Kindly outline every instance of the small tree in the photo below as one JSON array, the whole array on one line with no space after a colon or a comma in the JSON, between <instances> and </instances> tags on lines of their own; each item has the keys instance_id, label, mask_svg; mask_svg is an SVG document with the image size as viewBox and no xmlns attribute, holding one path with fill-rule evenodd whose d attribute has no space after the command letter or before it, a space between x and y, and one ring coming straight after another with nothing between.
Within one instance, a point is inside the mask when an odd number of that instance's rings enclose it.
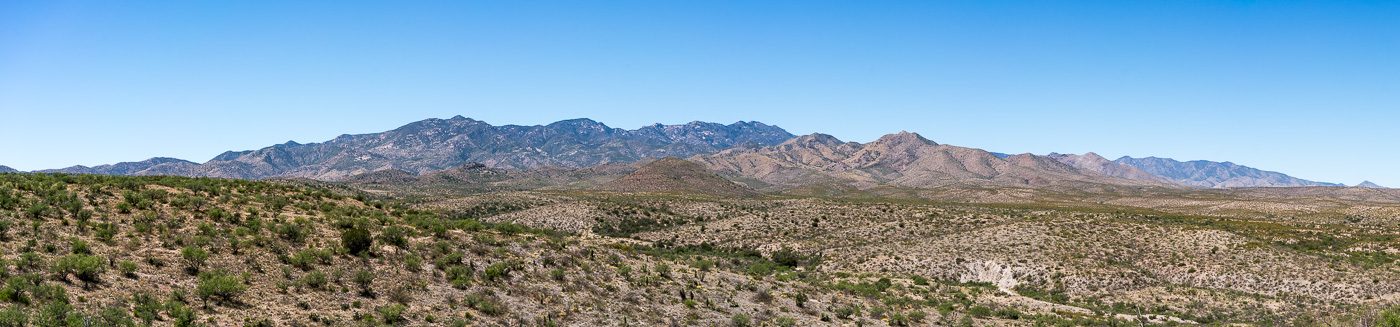
<instances>
[{"instance_id":1,"label":"small tree","mask_svg":"<svg viewBox=\"0 0 1400 327\"><path fill-rule=\"evenodd\" d=\"M351 254L359 255L369 250L372 245L373 239L369 231L361 228L353 228L342 233L341 238L342 246L348 250Z\"/></svg>"},{"instance_id":2,"label":"small tree","mask_svg":"<svg viewBox=\"0 0 1400 327\"><path fill-rule=\"evenodd\" d=\"M197 274L209 257L209 254L201 248L193 246L182 248L181 257L187 262L187 269L193 274Z\"/></svg>"}]
</instances>

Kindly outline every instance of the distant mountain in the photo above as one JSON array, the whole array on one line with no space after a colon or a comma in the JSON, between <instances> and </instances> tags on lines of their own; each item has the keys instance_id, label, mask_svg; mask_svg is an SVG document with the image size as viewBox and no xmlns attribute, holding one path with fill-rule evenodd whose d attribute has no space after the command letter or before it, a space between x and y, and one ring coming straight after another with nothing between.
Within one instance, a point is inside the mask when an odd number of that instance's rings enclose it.
<instances>
[{"instance_id":1,"label":"distant mountain","mask_svg":"<svg viewBox=\"0 0 1400 327\"><path fill-rule=\"evenodd\" d=\"M199 164L175 158L157 157L137 162L127 162L89 167L79 165L60 169L53 169L34 171L40 173L94 174L109 175L171 175L174 171L178 176L178 172L193 168Z\"/></svg>"},{"instance_id":2,"label":"distant mountain","mask_svg":"<svg viewBox=\"0 0 1400 327\"><path fill-rule=\"evenodd\" d=\"M10 167L2 165L0 165L0 173L14 173L19 172L19 171Z\"/></svg>"},{"instance_id":3,"label":"distant mountain","mask_svg":"<svg viewBox=\"0 0 1400 327\"><path fill-rule=\"evenodd\" d=\"M1071 166L1051 158L1026 154L1016 155L1003 158L983 150L938 144L914 133L888 134L873 142L865 144L843 142L829 135L817 134L802 136L774 146L730 149L713 154L698 155L689 159L712 170L761 190L789 190L821 185L867 189L885 185L909 188L937 188L957 185L968 186L995 186L1064 187L1078 189L1101 187L1105 185L1132 186L1170 186L1165 183L1121 178Z\"/></svg>"},{"instance_id":4,"label":"distant mountain","mask_svg":"<svg viewBox=\"0 0 1400 327\"><path fill-rule=\"evenodd\" d=\"M668 157L654 161L625 176L608 182L592 189L619 192L678 192L737 197L745 197L758 195L758 193L745 187L736 184L706 169L702 166L686 160L672 157Z\"/></svg>"},{"instance_id":5,"label":"distant mountain","mask_svg":"<svg viewBox=\"0 0 1400 327\"><path fill-rule=\"evenodd\" d=\"M1363 181L1363 182L1355 186L1357 187L1372 188L1382 189L1386 189L1388 187L1381 186L1372 182L1368 181Z\"/></svg>"},{"instance_id":6,"label":"distant mountain","mask_svg":"<svg viewBox=\"0 0 1400 327\"><path fill-rule=\"evenodd\" d=\"M505 169L526 169L546 166L583 167L615 163L628 163L643 159L711 153L739 145L754 146L778 144L795 136L780 128L756 122L742 122L726 125L698 121L682 125L653 125L634 130L612 128L589 119L566 120L543 126L492 125L457 115L450 119L429 119L412 123L387 132L355 135L342 135L324 143L304 144L289 142L257 150L226 152L201 165L177 159L157 158L137 163L126 163L88 168L80 166L51 171L78 173L129 174L161 174L252 179L276 177L297 177L333 181L354 175L384 170L397 169L413 175L422 175L459 166L469 162L478 162L487 167Z\"/></svg>"},{"instance_id":7,"label":"distant mountain","mask_svg":"<svg viewBox=\"0 0 1400 327\"><path fill-rule=\"evenodd\" d=\"M1083 155L1051 153L1048 157L1071 166L1096 172L1104 175L1134 180L1151 181L1165 183L1176 183L1174 181L1148 173L1130 165L1120 163L1108 160L1092 152L1089 152Z\"/></svg>"},{"instance_id":8,"label":"distant mountain","mask_svg":"<svg viewBox=\"0 0 1400 327\"><path fill-rule=\"evenodd\" d=\"M1184 162L1171 159L1151 157L1143 158L1133 158L1125 156L1114 161L1132 166L1149 173L1186 185L1207 188L1262 187L1332 186L1345 186L1340 184L1318 182L1301 179L1277 172L1265 171L1228 162L1217 162L1201 160Z\"/></svg>"}]
</instances>

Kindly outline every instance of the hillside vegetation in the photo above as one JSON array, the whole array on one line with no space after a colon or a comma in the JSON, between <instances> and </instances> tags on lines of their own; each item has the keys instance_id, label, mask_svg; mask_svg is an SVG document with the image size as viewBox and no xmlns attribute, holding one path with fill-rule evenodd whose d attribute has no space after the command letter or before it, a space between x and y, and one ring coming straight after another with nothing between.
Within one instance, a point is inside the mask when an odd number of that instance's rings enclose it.
<instances>
[{"instance_id":1,"label":"hillside vegetation","mask_svg":"<svg viewBox=\"0 0 1400 327\"><path fill-rule=\"evenodd\" d=\"M0 280L0 326L372 326L395 325L490 326L803 326L1042 325L1046 326L1156 324L1356 325L1381 319L1378 309L1393 303L1397 287L1394 234L1370 225L1320 225L1131 212L901 201L806 198L720 198L682 194L631 194L585 191L500 192L428 199L418 197L369 199L348 186L197 178L0 173Z\"/></svg>"}]
</instances>

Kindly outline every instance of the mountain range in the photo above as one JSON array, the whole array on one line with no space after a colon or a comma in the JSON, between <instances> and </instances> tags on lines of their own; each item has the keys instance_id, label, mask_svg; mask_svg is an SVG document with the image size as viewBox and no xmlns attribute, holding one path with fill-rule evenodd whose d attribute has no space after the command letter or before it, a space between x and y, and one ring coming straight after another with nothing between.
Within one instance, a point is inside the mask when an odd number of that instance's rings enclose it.
<instances>
[{"instance_id":1,"label":"mountain range","mask_svg":"<svg viewBox=\"0 0 1400 327\"><path fill-rule=\"evenodd\" d=\"M471 162L478 162L493 168L526 169L545 166L584 167L604 164L633 162L645 158L686 157L702 153L710 153L741 144L770 145L790 139L793 135L778 127L755 122L742 122L726 125L698 121L682 125L653 125L631 130L613 128L589 119L566 120L542 126L493 126L484 122L457 116L450 119L429 119L408 124L388 132L353 135L342 135L326 142L305 144L289 142L255 150L226 152L202 164L172 158L154 158L146 161L93 167L78 166L41 172L85 173L129 175L174 175L247 179L261 179L275 177L294 177L333 181L353 175L391 169L423 174L449 169Z\"/></svg>"},{"instance_id":2,"label":"mountain range","mask_svg":"<svg viewBox=\"0 0 1400 327\"><path fill-rule=\"evenodd\" d=\"M1125 156L1114 161L1132 166L1154 175L1163 177L1185 185L1207 188L1260 187L1323 186L1346 186L1342 184L1326 183L1304 180L1276 172L1266 171L1239 165L1229 162L1216 162L1200 160L1184 162L1171 159L1151 157L1143 158L1133 158Z\"/></svg>"},{"instance_id":3,"label":"mountain range","mask_svg":"<svg viewBox=\"0 0 1400 327\"><path fill-rule=\"evenodd\" d=\"M867 189L885 185L906 188L936 188L952 186L1004 186L1085 188L1095 184L1168 187L1173 185L1159 180L1135 180L1107 175L1069 165L1048 157L1024 154L1002 158L984 150L939 144L915 133L902 132L887 135L867 144L841 141L830 135L820 134L805 135L774 146L734 148L709 155L699 155L690 159L711 170L747 183L755 189L777 191L796 189L818 185Z\"/></svg>"},{"instance_id":4,"label":"mountain range","mask_svg":"<svg viewBox=\"0 0 1400 327\"><path fill-rule=\"evenodd\" d=\"M697 121L680 125L655 124L631 130L610 127L589 119L574 119L536 126L496 125L459 116L448 119L426 119L381 133L343 135L322 143L287 142L255 150L225 152L204 163L162 157L91 167L80 166L36 171L50 173L129 175L173 175L245 179L294 178L358 183L425 184L493 171L498 181L531 179L530 186L585 182L590 186L605 182L596 176L621 176L641 166L629 164L664 157L687 158L714 172L758 190L790 190L813 186L933 188L952 186L1003 186L1091 188L1101 186L1224 188L1251 187L1341 186L1337 184L1311 181L1230 163L1199 160L1183 162L1171 159L1124 157L1110 161L1092 152L1084 154L1013 155L936 143L915 133L899 132L865 144L847 142L819 133L798 137L777 126L742 121L727 125ZM603 169L581 170L577 169L609 164ZM0 165L0 172L14 170Z\"/></svg>"}]
</instances>

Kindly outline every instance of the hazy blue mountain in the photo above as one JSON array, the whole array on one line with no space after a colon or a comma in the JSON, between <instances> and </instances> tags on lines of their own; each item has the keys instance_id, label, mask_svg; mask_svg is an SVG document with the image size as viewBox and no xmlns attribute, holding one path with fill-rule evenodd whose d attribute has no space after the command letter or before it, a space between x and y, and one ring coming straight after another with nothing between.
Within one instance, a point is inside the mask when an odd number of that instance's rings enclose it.
<instances>
[{"instance_id":1,"label":"hazy blue mountain","mask_svg":"<svg viewBox=\"0 0 1400 327\"><path fill-rule=\"evenodd\" d=\"M2 165L0 165L0 173L10 173L19 172L19 171L10 167Z\"/></svg>"},{"instance_id":2,"label":"hazy blue mountain","mask_svg":"<svg viewBox=\"0 0 1400 327\"><path fill-rule=\"evenodd\" d=\"M1363 182L1355 186L1357 187L1374 188L1376 188L1383 189L1388 188L1369 181L1363 181Z\"/></svg>"},{"instance_id":3,"label":"hazy blue mountain","mask_svg":"<svg viewBox=\"0 0 1400 327\"><path fill-rule=\"evenodd\" d=\"M225 152L202 164L167 158L154 158L143 162L87 167L78 166L50 171L76 173L121 174L159 174L254 179L274 177L299 177L331 181L358 174L389 169L421 174L454 168L468 162L479 162L493 168L524 169L546 166L579 167L632 162L645 158L682 157L715 152L735 146L774 145L795 137L783 129L757 122L738 122L727 125L697 121L681 125L652 125L633 130L613 128L589 119L566 120L542 126L494 125L456 115L450 119L429 119L408 124L393 130L379 133L340 136L326 142L305 144L289 142L255 150Z\"/></svg>"},{"instance_id":4,"label":"hazy blue mountain","mask_svg":"<svg viewBox=\"0 0 1400 327\"><path fill-rule=\"evenodd\" d=\"M1183 162L1172 159L1151 157L1143 158L1135 158L1124 156L1114 162L1130 165L1148 173L1190 186L1210 188L1251 187L1285 187L1308 186L1345 186L1339 184L1310 181L1294 177L1281 173L1261 170L1228 162L1217 162L1201 160Z\"/></svg>"},{"instance_id":5,"label":"hazy blue mountain","mask_svg":"<svg viewBox=\"0 0 1400 327\"><path fill-rule=\"evenodd\" d=\"M79 165L60 169L51 169L34 171L40 173L94 174L111 175L162 175L158 173L143 173L153 167L164 165L164 167L191 167L198 164L175 158L157 157L137 162L123 162L115 164L103 165L88 167Z\"/></svg>"}]
</instances>

